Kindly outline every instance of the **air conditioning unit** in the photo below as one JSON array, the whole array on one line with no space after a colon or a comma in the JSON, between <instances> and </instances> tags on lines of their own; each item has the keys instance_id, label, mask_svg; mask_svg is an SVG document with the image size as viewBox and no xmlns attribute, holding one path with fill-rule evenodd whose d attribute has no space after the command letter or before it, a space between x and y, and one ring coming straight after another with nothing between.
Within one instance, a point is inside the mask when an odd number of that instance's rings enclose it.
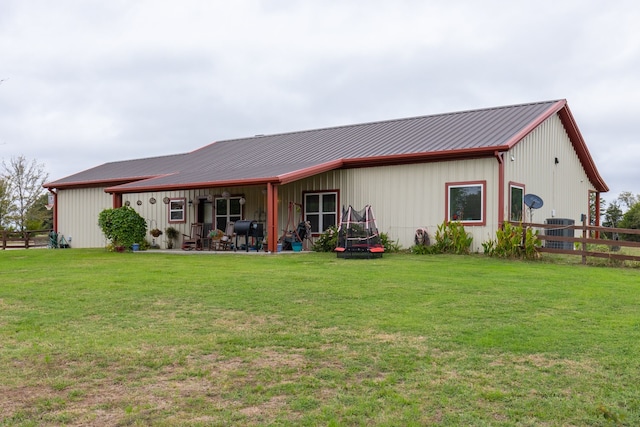
<instances>
[{"instance_id":1,"label":"air conditioning unit","mask_svg":"<svg viewBox=\"0 0 640 427\"><path fill-rule=\"evenodd\" d=\"M548 239L545 242L545 248L556 249L573 250L574 246L573 242L565 241L556 241ZM573 228L557 228L555 229L545 229L545 234L548 236L571 237L575 237ZM576 223L573 219L563 218L548 218L545 223L552 225L564 226L568 227L572 226Z\"/></svg>"}]
</instances>

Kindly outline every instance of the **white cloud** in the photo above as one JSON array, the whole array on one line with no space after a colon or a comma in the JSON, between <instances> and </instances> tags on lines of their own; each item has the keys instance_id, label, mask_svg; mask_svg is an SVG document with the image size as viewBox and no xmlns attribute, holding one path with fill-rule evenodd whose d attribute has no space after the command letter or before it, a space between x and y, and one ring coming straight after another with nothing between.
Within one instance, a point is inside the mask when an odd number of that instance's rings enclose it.
<instances>
[{"instance_id":1,"label":"white cloud","mask_svg":"<svg viewBox=\"0 0 640 427\"><path fill-rule=\"evenodd\" d=\"M640 193L638 128L640 79L640 6L635 0L542 2L411 0L300 1L266 0L213 1L195 0L86 1L4 0L0 8L0 79L10 78L0 86L0 158L23 154L45 162L54 179L107 161L188 151L215 140L252 135L551 99L566 98L599 168L613 192L627 190Z\"/></svg>"}]
</instances>

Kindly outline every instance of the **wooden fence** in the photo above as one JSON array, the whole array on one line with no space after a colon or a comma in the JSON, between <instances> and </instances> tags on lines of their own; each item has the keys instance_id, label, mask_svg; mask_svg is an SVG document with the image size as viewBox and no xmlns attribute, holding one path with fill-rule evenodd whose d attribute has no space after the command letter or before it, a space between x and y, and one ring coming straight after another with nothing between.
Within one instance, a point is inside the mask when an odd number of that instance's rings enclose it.
<instances>
[{"instance_id":1,"label":"wooden fence","mask_svg":"<svg viewBox=\"0 0 640 427\"><path fill-rule=\"evenodd\" d=\"M9 249L25 249L39 247L47 247L50 242L49 234L52 230L32 230L21 232L23 231L10 231L4 230L0 231L1 242L0 243L0 249L4 250Z\"/></svg>"},{"instance_id":2,"label":"wooden fence","mask_svg":"<svg viewBox=\"0 0 640 427\"><path fill-rule=\"evenodd\" d=\"M587 257L593 257L624 261L640 261L640 255L631 255L618 253L622 247L640 248L640 241L621 240L617 237L623 235L640 235L640 230L593 226L587 225L585 220L581 225L544 224L532 223L520 223L510 222L514 225L522 225L525 230L528 226L540 230L538 238L544 242L540 252L573 255L582 257L582 264L586 264ZM594 249L593 245L598 245Z\"/></svg>"}]
</instances>

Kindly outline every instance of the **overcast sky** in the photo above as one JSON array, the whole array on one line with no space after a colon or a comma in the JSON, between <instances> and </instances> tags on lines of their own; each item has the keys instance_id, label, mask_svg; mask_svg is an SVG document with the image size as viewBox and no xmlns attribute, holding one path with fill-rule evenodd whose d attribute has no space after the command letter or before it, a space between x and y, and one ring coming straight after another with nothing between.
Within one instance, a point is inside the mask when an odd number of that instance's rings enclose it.
<instances>
[{"instance_id":1,"label":"overcast sky","mask_svg":"<svg viewBox=\"0 0 640 427\"><path fill-rule=\"evenodd\" d=\"M109 161L187 152L217 140L556 99L566 98L597 166L612 191L603 197L610 201L621 191L640 193L640 4L637 0L594 1L586 0L521 1L465 0L325 0L319 1L261 0L0 0L0 91L0 159L23 155L44 164L51 181Z\"/></svg>"}]
</instances>

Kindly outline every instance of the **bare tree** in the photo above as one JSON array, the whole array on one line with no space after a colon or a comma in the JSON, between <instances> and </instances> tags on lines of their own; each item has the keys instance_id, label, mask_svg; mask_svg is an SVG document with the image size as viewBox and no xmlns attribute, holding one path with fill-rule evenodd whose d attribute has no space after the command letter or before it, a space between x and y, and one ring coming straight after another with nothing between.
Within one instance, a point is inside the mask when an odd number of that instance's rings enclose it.
<instances>
[{"instance_id":1,"label":"bare tree","mask_svg":"<svg viewBox=\"0 0 640 427\"><path fill-rule=\"evenodd\" d=\"M8 211L4 220L8 226L13 226L22 232L27 228L28 212L45 192L43 185L48 178L48 173L46 173L42 164L38 164L35 159L30 162L23 156L12 157L9 163L2 161L3 173L3 179L5 183L9 202Z\"/></svg>"},{"instance_id":2,"label":"bare tree","mask_svg":"<svg viewBox=\"0 0 640 427\"><path fill-rule=\"evenodd\" d=\"M8 184L4 178L4 177L0 175L0 230L2 230L9 227L9 221L8 217L10 210L11 202L9 197Z\"/></svg>"},{"instance_id":3,"label":"bare tree","mask_svg":"<svg viewBox=\"0 0 640 427\"><path fill-rule=\"evenodd\" d=\"M640 202L640 195L634 195L632 192L628 191L624 191L619 194L619 195L617 200L628 209L629 209L635 205L636 203Z\"/></svg>"}]
</instances>

